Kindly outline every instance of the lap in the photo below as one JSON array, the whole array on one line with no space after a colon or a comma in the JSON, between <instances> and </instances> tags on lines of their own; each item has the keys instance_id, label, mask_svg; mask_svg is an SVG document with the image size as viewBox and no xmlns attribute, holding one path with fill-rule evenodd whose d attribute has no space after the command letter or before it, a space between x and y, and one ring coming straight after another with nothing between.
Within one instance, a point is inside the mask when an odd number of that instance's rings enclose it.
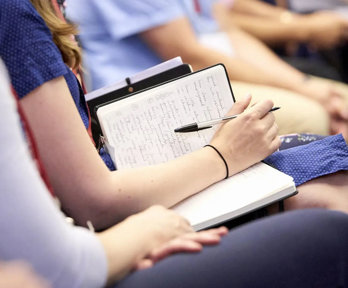
<instances>
[{"instance_id":1,"label":"lap","mask_svg":"<svg viewBox=\"0 0 348 288\"><path fill-rule=\"evenodd\" d=\"M329 119L327 114L323 108L318 103L291 91L268 86L232 81L231 83L234 94L237 100L247 94L251 93L253 96L253 102L261 101L263 99L270 99L274 102L275 106L281 106L280 110L274 112L279 129L279 134L300 133L310 133L322 135L329 135Z\"/></svg>"},{"instance_id":2,"label":"lap","mask_svg":"<svg viewBox=\"0 0 348 288\"><path fill-rule=\"evenodd\" d=\"M348 240L348 215L343 213L325 210L304 210L293 212L289 212L274 216L268 217L234 229L225 237L220 245L206 248L199 254L179 254L168 258L160 262L150 269L133 273L116 286L120 288L143 287L246 287L334 287L341 285L340 281L347 281L347 270L348 248L345 244Z\"/></svg>"}]
</instances>

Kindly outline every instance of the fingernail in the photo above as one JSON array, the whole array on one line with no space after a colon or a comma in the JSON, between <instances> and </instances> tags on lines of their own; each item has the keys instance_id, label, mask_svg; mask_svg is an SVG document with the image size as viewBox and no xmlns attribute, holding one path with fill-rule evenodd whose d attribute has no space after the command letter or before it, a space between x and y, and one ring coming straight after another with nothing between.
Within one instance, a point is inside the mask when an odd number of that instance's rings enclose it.
<instances>
[{"instance_id":1,"label":"fingernail","mask_svg":"<svg viewBox=\"0 0 348 288\"><path fill-rule=\"evenodd\" d=\"M245 101L252 97L251 93L249 93L245 95L244 98Z\"/></svg>"}]
</instances>

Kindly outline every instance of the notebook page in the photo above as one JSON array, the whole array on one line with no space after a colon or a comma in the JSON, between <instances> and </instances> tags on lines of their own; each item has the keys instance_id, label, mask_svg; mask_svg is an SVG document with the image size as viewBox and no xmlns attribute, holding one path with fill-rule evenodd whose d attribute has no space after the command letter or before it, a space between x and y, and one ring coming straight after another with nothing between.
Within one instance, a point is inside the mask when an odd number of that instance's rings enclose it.
<instances>
[{"instance_id":1,"label":"notebook page","mask_svg":"<svg viewBox=\"0 0 348 288\"><path fill-rule=\"evenodd\" d=\"M184 200L172 208L177 212L188 219L193 226L197 224L234 211L240 210L252 203L258 203L263 204L261 200L281 191L285 191L289 187L294 187L293 178L263 163L259 163L225 180L219 182L209 187L200 193L194 195Z\"/></svg>"},{"instance_id":2,"label":"notebook page","mask_svg":"<svg viewBox=\"0 0 348 288\"><path fill-rule=\"evenodd\" d=\"M157 164L171 160L182 155L198 149L208 143L218 126L197 132L191 133L174 133L174 128L194 122L199 122L223 117L232 106L233 100L228 80L222 65L217 65L166 84L143 92L99 108L97 113L104 135L107 139L109 145L113 147L115 152L114 157L118 169Z\"/></svg>"}]
</instances>

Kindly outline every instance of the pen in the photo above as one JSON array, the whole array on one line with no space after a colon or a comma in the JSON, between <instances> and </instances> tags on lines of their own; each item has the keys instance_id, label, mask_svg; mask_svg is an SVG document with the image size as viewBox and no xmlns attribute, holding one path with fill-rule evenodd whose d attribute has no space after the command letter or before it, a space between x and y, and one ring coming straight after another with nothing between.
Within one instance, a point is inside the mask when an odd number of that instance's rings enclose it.
<instances>
[{"instance_id":1,"label":"pen","mask_svg":"<svg viewBox=\"0 0 348 288\"><path fill-rule=\"evenodd\" d=\"M205 129L212 128L212 126L220 123L224 121L230 120L235 118L242 114L237 114L235 115L227 116L222 118L210 120L199 123L191 123L174 129L174 132L178 133L193 132ZM272 112L277 110L281 108L279 107L274 107L268 112Z\"/></svg>"}]
</instances>

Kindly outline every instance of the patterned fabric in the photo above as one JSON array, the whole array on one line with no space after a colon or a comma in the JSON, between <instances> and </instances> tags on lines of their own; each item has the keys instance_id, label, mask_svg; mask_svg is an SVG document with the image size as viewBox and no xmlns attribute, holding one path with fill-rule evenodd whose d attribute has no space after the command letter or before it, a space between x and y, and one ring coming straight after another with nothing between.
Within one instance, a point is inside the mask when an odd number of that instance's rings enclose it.
<instances>
[{"instance_id":1,"label":"patterned fabric","mask_svg":"<svg viewBox=\"0 0 348 288\"><path fill-rule=\"evenodd\" d=\"M321 135L302 133L304 134L293 134L285 135L281 136L281 139L282 143L279 149L280 150L282 150L294 147L311 143L311 142L325 138L326 136L321 136Z\"/></svg>"},{"instance_id":2,"label":"patterned fabric","mask_svg":"<svg viewBox=\"0 0 348 288\"><path fill-rule=\"evenodd\" d=\"M4 61L10 75L13 87L17 93L19 98L23 98L29 93L46 82L61 76L64 76L74 101L84 124L87 130L89 123L89 117L87 108L83 94L80 89L74 73L64 64L60 52L53 42L51 33L44 21L37 12L29 0L1 0L0 21L0 56ZM101 156L111 170L115 170L109 155L103 152Z\"/></svg>"},{"instance_id":3,"label":"patterned fabric","mask_svg":"<svg viewBox=\"0 0 348 288\"><path fill-rule=\"evenodd\" d=\"M293 177L295 182L296 186L300 185L310 180L342 170L348 170L348 147L342 135L337 135L333 136L329 136L323 139L312 142L306 145L302 145L276 152L264 160L264 162Z\"/></svg>"}]
</instances>

